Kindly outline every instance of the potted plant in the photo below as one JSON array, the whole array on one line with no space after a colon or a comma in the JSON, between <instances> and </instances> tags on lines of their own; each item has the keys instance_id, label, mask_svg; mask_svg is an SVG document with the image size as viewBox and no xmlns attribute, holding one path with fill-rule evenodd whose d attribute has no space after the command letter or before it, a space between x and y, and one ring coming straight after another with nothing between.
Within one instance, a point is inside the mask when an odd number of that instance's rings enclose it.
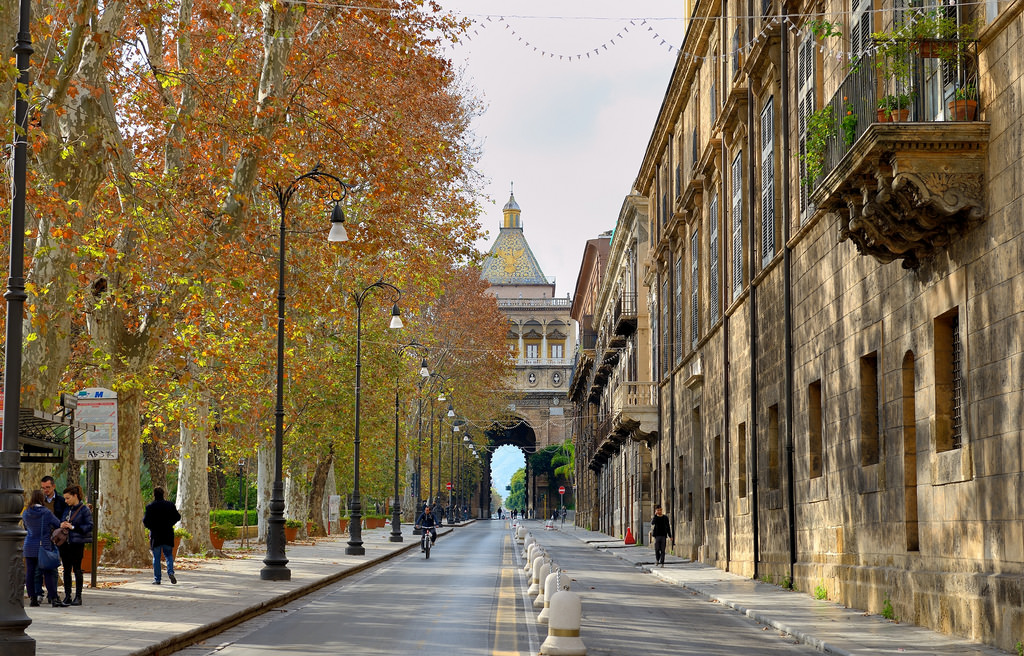
<instances>
[{"instance_id":1,"label":"potted plant","mask_svg":"<svg viewBox=\"0 0 1024 656\"><path fill-rule=\"evenodd\" d=\"M909 116L909 110L913 97L912 93L889 94L878 100L878 122L886 122L906 121Z\"/></svg>"},{"instance_id":2,"label":"potted plant","mask_svg":"<svg viewBox=\"0 0 1024 656\"><path fill-rule=\"evenodd\" d=\"M223 548L225 540L232 540L238 537L239 531L237 526L230 524L211 524L210 529L210 538L212 546L219 551Z\"/></svg>"},{"instance_id":3,"label":"potted plant","mask_svg":"<svg viewBox=\"0 0 1024 656\"><path fill-rule=\"evenodd\" d=\"M956 89L953 101L948 102L949 115L952 119L958 121L974 121L977 113L977 90L974 84L969 84Z\"/></svg>"},{"instance_id":4,"label":"potted plant","mask_svg":"<svg viewBox=\"0 0 1024 656\"><path fill-rule=\"evenodd\" d=\"M174 528L173 558L177 558L178 549L182 539L186 539L191 540L193 536L190 532L183 528Z\"/></svg>"},{"instance_id":5,"label":"potted plant","mask_svg":"<svg viewBox=\"0 0 1024 656\"><path fill-rule=\"evenodd\" d=\"M805 166L805 176L802 182L810 189L823 171L825 154L828 139L836 134L836 125L831 104L811 113L808 120L805 153L800 156Z\"/></svg>"},{"instance_id":6,"label":"potted plant","mask_svg":"<svg viewBox=\"0 0 1024 656\"><path fill-rule=\"evenodd\" d=\"M304 525L302 521L291 519L286 519L285 524L285 533L286 541L293 542L297 539L299 529Z\"/></svg>"},{"instance_id":7,"label":"potted plant","mask_svg":"<svg viewBox=\"0 0 1024 656\"><path fill-rule=\"evenodd\" d=\"M844 115L839 123L842 130L844 142L847 146L851 146L856 140L857 132L858 118L854 111L852 103L848 102L847 97L844 97Z\"/></svg>"},{"instance_id":8,"label":"potted plant","mask_svg":"<svg viewBox=\"0 0 1024 656\"><path fill-rule=\"evenodd\" d=\"M119 542L119 538L108 532L100 531L97 535L97 563L101 559L104 547L108 545L113 546ZM82 571L87 572L92 572L92 542L85 544L82 561Z\"/></svg>"}]
</instances>

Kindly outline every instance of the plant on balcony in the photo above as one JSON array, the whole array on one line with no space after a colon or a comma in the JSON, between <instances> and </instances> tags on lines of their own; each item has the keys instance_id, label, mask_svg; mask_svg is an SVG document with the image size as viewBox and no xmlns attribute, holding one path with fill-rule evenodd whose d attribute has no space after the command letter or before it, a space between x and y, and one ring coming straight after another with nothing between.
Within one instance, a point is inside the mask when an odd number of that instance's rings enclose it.
<instances>
[{"instance_id":1,"label":"plant on balcony","mask_svg":"<svg viewBox=\"0 0 1024 656\"><path fill-rule=\"evenodd\" d=\"M895 121L906 120L909 114L909 109L913 99L913 93L888 94L878 101L878 119L880 122L885 121Z\"/></svg>"},{"instance_id":2,"label":"plant on balcony","mask_svg":"<svg viewBox=\"0 0 1024 656\"><path fill-rule=\"evenodd\" d=\"M808 120L805 152L801 155L801 159L805 166L805 176L802 181L810 189L823 171L827 140L836 134L836 125L832 105L827 105L811 114Z\"/></svg>"},{"instance_id":3,"label":"plant on balcony","mask_svg":"<svg viewBox=\"0 0 1024 656\"><path fill-rule=\"evenodd\" d=\"M844 142L847 146L851 146L856 140L856 133L858 122L858 118L855 112L852 103L848 102L847 97L844 96L844 115L840 122L840 126L842 130Z\"/></svg>"},{"instance_id":4,"label":"plant on balcony","mask_svg":"<svg viewBox=\"0 0 1024 656\"><path fill-rule=\"evenodd\" d=\"M977 90L974 84L969 84L956 89L953 100L948 103L949 116L954 120L959 121L971 121L975 120L977 113Z\"/></svg>"},{"instance_id":5,"label":"plant on balcony","mask_svg":"<svg viewBox=\"0 0 1024 656\"><path fill-rule=\"evenodd\" d=\"M824 18L818 18L808 21L807 26L814 35L816 39L823 39L831 37L839 37L843 35L837 28L842 28L842 22L837 22L830 21Z\"/></svg>"},{"instance_id":6,"label":"plant on balcony","mask_svg":"<svg viewBox=\"0 0 1024 656\"><path fill-rule=\"evenodd\" d=\"M878 56L875 64L883 74L891 75L899 82L909 82L913 57L938 58L948 62L957 59L965 53L969 41L974 38L981 24L981 20L959 23L955 17L947 15L942 8L929 11L913 11L899 25L888 31L873 32L871 36L876 45Z\"/></svg>"}]
</instances>

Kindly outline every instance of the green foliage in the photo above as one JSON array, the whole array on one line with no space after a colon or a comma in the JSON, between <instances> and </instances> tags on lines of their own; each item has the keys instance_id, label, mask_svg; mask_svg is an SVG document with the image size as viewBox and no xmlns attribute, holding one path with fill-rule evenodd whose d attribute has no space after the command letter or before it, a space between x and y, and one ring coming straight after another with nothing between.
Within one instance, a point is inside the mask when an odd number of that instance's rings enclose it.
<instances>
[{"instance_id":1,"label":"green foliage","mask_svg":"<svg viewBox=\"0 0 1024 656\"><path fill-rule=\"evenodd\" d=\"M248 516L247 521L243 522L243 514L241 510L215 510L210 512L210 521L211 525L216 524L225 525L242 526L243 524L254 525L258 523L258 516L255 510L248 511Z\"/></svg>"},{"instance_id":2,"label":"green foliage","mask_svg":"<svg viewBox=\"0 0 1024 656\"><path fill-rule=\"evenodd\" d=\"M111 546L115 545L119 542L119 538L113 534L105 531L100 531L97 535L98 542L102 542L107 546Z\"/></svg>"},{"instance_id":3,"label":"green foliage","mask_svg":"<svg viewBox=\"0 0 1024 656\"><path fill-rule=\"evenodd\" d=\"M818 18L808 22L807 26L814 35L816 39L822 39L832 37L839 37L843 35L837 28L842 28L842 22L833 22L823 18Z\"/></svg>"},{"instance_id":4,"label":"green foliage","mask_svg":"<svg viewBox=\"0 0 1024 656\"><path fill-rule=\"evenodd\" d=\"M525 504L526 499L525 496L526 491L525 484L525 469L521 468L512 475L510 483L511 490L506 498L505 503L508 510L524 511L526 509Z\"/></svg>"},{"instance_id":5,"label":"green foliage","mask_svg":"<svg viewBox=\"0 0 1024 656\"><path fill-rule=\"evenodd\" d=\"M1015 646L1018 656L1024 656L1024 642L1018 641Z\"/></svg>"},{"instance_id":6,"label":"green foliage","mask_svg":"<svg viewBox=\"0 0 1024 656\"><path fill-rule=\"evenodd\" d=\"M894 609L890 600L888 596L884 599L882 613L882 617L888 620L894 621L898 621L894 611Z\"/></svg>"},{"instance_id":7,"label":"green foliage","mask_svg":"<svg viewBox=\"0 0 1024 656\"><path fill-rule=\"evenodd\" d=\"M174 536L177 537L188 540L192 539L193 535L190 532L183 528L175 528L174 532Z\"/></svg>"},{"instance_id":8,"label":"green foliage","mask_svg":"<svg viewBox=\"0 0 1024 656\"><path fill-rule=\"evenodd\" d=\"M906 109L910 107L913 97L913 93L903 93L899 94L889 94L878 100L878 108L887 110L891 114L893 110Z\"/></svg>"},{"instance_id":9,"label":"green foliage","mask_svg":"<svg viewBox=\"0 0 1024 656\"><path fill-rule=\"evenodd\" d=\"M827 600L827 590L824 584L824 580L822 583L816 586L814 590L814 598L820 600Z\"/></svg>"},{"instance_id":10,"label":"green foliage","mask_svg":"<svg viewBox=\"0 0 1024 656\"><path fill-rule=\"evenodd\" d=\"M211 524L210 530L213 535L225 540L232 540L237 538L239 534L239 530L238 527L232 524Z\"/></svg>"},{"instance_id":11,"label":"green foliage","mask_svg":"<svg viewBox=\"0 0 1024 656\"><path fill-rule=\"evenodd\" d=\"M760 578L761 582L774 585L774 577L769 573L764 573Z\"/></svg>"},{"instance_id":12,"label":"green foliage","mask_svg":"<svg viewBox=\"0 0 1024 656\"><path fill-rule=\"evenodd\" d=\"M575 455L574 446L571 440L567 439L561 444L557 453L552 456L551 463L554 467L554 475L571 481L575 471Z\"/></svg>"},{"instance_id":13,"label":"green foliage","mask_svg":"<svg viewBox=\"0 0 1024 656\"><path fill-rule=\"evenodd\" d=\"M836 134L836 123L834 119L833 109L830 104L810 114L808 121L806 147L806 152L801 156L806 168L806 176L802 182L811 189L823 170L827 140Z\"/></svg>"},{"instance_id":14,"label":"green foliage","mask_svg":"<svg viewBox=\"0 0 1024 656\"><path fill-rule=\"evenodd\" d=\"M788 590L793 590L794 588L793 581L788 575L783 578L781 583L781 587Z\"/></svg>"},{"instance_id":15,"label":"green foliage","mask_svg":"<svg viewBox=\"0 0 1024 656\"><path fill-rule=\"evenodd\" d=\"M849 147L856 141L856 133L858 122L858 117L854 112L852 103L847 102L844 96L844 115L840 122L840 125L843 132L844 143Z\"/></svg>"},{"instance_id":16,"label":"green foliage","mask_svg":"<svg viewBox=\"0 0 1024 656\"><path fill-rule=\"evenodd\" d=\"M955 90L955 100L977 100L977 91L976 86L972 84L968 84Z\"/></svg>"},{"instance_id":17,"label":"green foliage","mask_svg":"<svg viewBox=\"0 0 1024 656\"><path fill-rule=\"evenodd\" d=\"M299 528L304 527L305 523L299 520L291 519L285 519L285 528Z\"/></svg>"}]
</instances>

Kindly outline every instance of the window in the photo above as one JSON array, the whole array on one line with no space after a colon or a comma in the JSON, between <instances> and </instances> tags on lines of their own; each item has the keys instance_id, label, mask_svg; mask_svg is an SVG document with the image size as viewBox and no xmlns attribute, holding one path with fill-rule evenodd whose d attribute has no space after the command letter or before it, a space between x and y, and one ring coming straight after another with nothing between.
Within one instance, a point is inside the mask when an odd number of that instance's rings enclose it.
<instances>
[{"instance_id":1,"label":"window","mask_svg":"<svg viewBox=\"0 0 1024 656\"><path fill-rule=\"evenodd\" d=\"M671 270L669 270L663 279L662 286L662 316L661 320L662 328L662 341L661 345L662 353L662 377L666 377L672 368L673 347L672 342L671 310L670 301Z\"/></svg>"},{"instance_id":2,"label":"window","mask_svg":"<svg viewBox=\"0 0 1024 656\"><path fill-rule=\"evenodd\" d=\"M852 0L851 9L850 46L851 53L855 56L859 56L867 52L872 45L871 36L872 30L872 0Z\"/></svg>"},{"instance_id":3,"label":"window","mask_svg":"<svg viewBox=\"0 0 1024 656\"><path fill-rule=\"evenodd\" d=\"M743 289L743 236L742 185L742 152L738 152L732 163L730 187L732 201L731 206L732 228L732 279L733 299L737 298Z\"/></svg>"},{"instance_id":4,"label":"window","mask_svg":"<svg viewBox=\"0 0 1024 656\"><path fill-rule=\"evenodd\" d=\"M936 450L941 452L961 448L963 441L963 389L961 343L959 332L958 307L934 320L935 409L936 441Z\"/></svg>"},{"instance_id":5,"label":"window","mask_svg":"<svg viewBox=\"0 0 1024 656\"><path fill-rule=\"evenodd\" d=\"M771 489L777 489L781 487L780 464L780 442L779 417L778 404L769 407L768 436L768 487Z\"/></svg>"},{"instance_id":6,"label":"window","mask_svg":"<svg viewBox=\"0 0 1024 656\"><path fill-rule=\"evenodd\" d=\"M761 186L760 190L761 220L761 244L762 266L766 265L775 256L775 210L774 135L775 130L773 97L770 96L761 114L760 134L761 138ZM734 170L734 178L738 174Z\"/></svg>"},{"instance_id":7,"label":"window","mask_svg":"<svg viewBox=\"0 0 1024 656\"><path fill-rule=\"evenodd\" d=\"M738 424L737 435L737 452L739 498L745 498L747 495L747 449L746 430L745 423Z\"/></svg>"},{"instance_id":8,"label":"window","mask_svg":"<svg viewBox=\"0 0 1024 656\"><path fill-rule=\"evenodd\" d=\"M526 357L532 359L538 358L539 346L538 344L526 344Z\"/></svg>"},{"instance_id":9,"label":"window","mask_svg":"<svg viewBox=\"0 0 1024 656\"><path fill-rule=\"evenodd\" d=\"M691 239L691 268L690 301L691 315L690 319L691 327L691 348L696 349L699 336L699 310L698 306L699 300L698 292L699 286L699 255L698 251L699 245L699 234L696 229L692 234Z\"/></svg>"},{"instance_id":10,"label":"window","mask_svg":"<svg viewBox=\"0 0 1024 656\"><path fill-rule=\"evenodd\" d=\"M659 342L661 334L659 324L659 308L658 303L657 284L651 290L648 309L651 320L650 342L651 350L652 376L654 381L659 381L662 369L661 365L660 356L661 352Z\"/></svg>"},{"instance_id":11,"label":"window","mask_svg":"<svg viewBox=\"0 0 1024 656\"><path fill-rule=\"evenodd\" d=\"M860 358L860 383L861 387L860 434L861 466L876 465L879 461L879 446L878 377L877 352L873 352Z\"/></svg>"},{"instance_id":12,"label":"window","mask_svg":"<svg viewBox=\"0 0 1024 656\"><path fill-rule=\"evenodd\" d=\"M809 30L798 48L797 77L798 120L799 156L799 178L801 219L805 221L808 208L808 200L809 184L807 180L807 170L805 161L807 150L807 130L809 118L816 108L815 75L815 42Z\"/></svg>"},{"instance_id":13,"label":"window","mask_svg":"<svg viewBox=\"0 0 1024 656\"><path fill-rule=\"evenodd\" d=\"M822 434L823 430L821 380L816 380L809 385L808 390L808 457L809 479L821 477L823 472L822 453Z\"/></svg>"},{"instance_id":14,"label":"window","mask_svg":"<svg viewBox=\"0 0 1024 656\"><path fill-rule=\"evenodd\" d=\"M683 290L682 261L683 257L681 253L675 260L675 283L676 287L674 303L675 313L675 338L674 343L675 363L679 363L682 359L683 352L682 345L683 307L682 300Z\"/></svg>"},{"instance_id":15,"label":"window","mask_svg":"<svg viewBox=\"0 0 1024 656\"><path fill-rule=\"evenodd\" d=\"M719 222L718 193L716 189L709 204L709 214L708 219L710 236L709 237L709 309L709 325L714 325L719 319L720 302L719 271L719 261L718 226Z\"/></svg>"},{"instance_id":16,"label":"window","mask_svg":"<svg viewBox=\"0 0 1024 656\"><path fill-rule=\"evenodd\" d=\"M722 501L723 483L723 462L722 439L721 435L716 435L714 439L714 498L716 503Z\"/></svg>"},{"instance_id":17,"label":"window","mask_svg":"<svg viewBox=\"0 0 1024 656\"><path fill-rule=\"evenodd\" d=\"M565 356L563 354L564 346L561 344L552 344L550 348L550 357L553 359L561 359Z\"/></svg>"}]
</instances>

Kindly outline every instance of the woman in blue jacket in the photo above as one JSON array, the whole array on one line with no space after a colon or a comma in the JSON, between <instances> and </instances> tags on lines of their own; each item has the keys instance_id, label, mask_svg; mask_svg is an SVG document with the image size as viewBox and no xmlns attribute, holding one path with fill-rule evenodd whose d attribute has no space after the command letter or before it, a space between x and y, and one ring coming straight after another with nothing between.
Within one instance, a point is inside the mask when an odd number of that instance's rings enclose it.
<instances>
[{"instance_id":1,"label":"woman in blue jacket","mask_svg":"<svg viewBox=\"0 0 1024 656\"><path fill-rule=\"evenodd\" d=\"M61 526L69 531L68 541L59 547L63 569L64 605L82 606L81 596L84 578L82 567L82 561L85 545L92 541L93 521L90 510L84 503L82 490L79 485L69 485L62 494L67 505ZM71 577L73 571L75 579L75 597L71 599Z\"/></svg>"},{"instance_id":2,"label":"woman in blue jacket","mask_svg":"<svg viewBox=\"0 0 1024 656\"><path fill-rule=\"evenodd\" d=\"M26 564L26 585L32 595L34 591L34 581L40 549L55 550L50 538L52 531L60 526L60 521L45 505L45 496L41 490L34 490L31 495L29 504L22 514L22 521L27 533L24 543L24 553ZM57 594L56 569L43 570L43 575L48 599L52 607L64 607ZM30 606L39 606L39 599L31 595Z\"/></svg>"}]
</instances>

